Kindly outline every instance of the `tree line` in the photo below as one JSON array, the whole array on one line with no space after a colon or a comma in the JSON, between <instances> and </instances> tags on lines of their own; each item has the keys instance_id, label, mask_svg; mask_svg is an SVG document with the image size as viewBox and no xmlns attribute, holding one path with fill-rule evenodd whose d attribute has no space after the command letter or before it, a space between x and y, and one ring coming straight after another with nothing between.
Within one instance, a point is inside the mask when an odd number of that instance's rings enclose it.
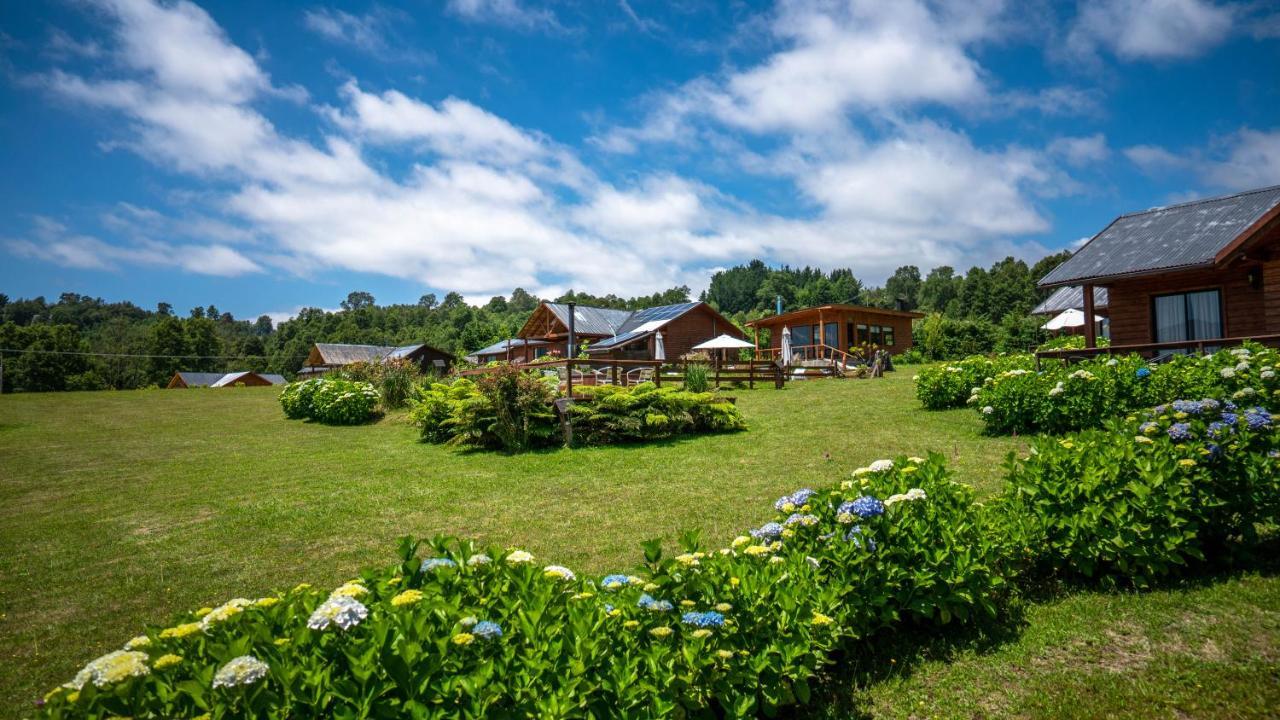
<instances>
[{"instance_id":1,"label":"tree line","mask_svg":"<svg viewBox=\"0 0 1280 720\"><path fill-rule=\"evenodd\" d=\"M167 302L153 309L67 292L51 302L42 297L13 300L0 293L0 354L5 392L139 388L166 384L176 371L224 372L250 370L294 375L317 342L387 345L428 344L460 356L515 335L541 300L519 287L508 296L495 296L482 306L468 305L459 293L425 294L414 304L378 305L370 292L351 292L335 312L306 307L295 317L277 324L265 315L252 320L237 318L213 305L192 307L183 317ZM935 358L995 350L1027 349L1042 340L1038 321L1027 314L1045 295L1034 283L1070 255L1059 252L1030 266L1012 257L959 275L952 267L936 267L923 277L917 266L902 266L880 287L865 286L850 269L772 268L759 260L715 273L700 297L738 324L773 313L780 297L784 311L817 304L842 303L920 310L929 314L913 334L926 355ZM620 309L636 309L690 301L690 288L681 286L642 297L595 296L571 290L553 300Z\"/></svg>"}]
</instances>

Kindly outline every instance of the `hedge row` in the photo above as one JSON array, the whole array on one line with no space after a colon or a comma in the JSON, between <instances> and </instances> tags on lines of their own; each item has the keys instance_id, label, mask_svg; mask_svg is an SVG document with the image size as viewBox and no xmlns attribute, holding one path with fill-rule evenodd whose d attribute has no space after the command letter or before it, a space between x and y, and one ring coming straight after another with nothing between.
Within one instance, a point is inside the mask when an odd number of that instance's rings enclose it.
<instances>
[{"instance_id":1,"label":"hedge row","mask_svg":"<svg viewBox=\"0 0 1280 720\"><path fill-rule=\"evenodd\" d=\"M479 548L464 539L403 540L397 565L370 571L328 592L304 585L262 598L233 600L147 629L119 650L96 660L45 699L46 717L410 717L414 718L754 716L809 701L814 678L838 649L855 659L876 635L906 625L940 626L998 614L1009 596L1027 578L1045 573L1141 586L1204 561L1218 561L1252 542L1254 523L1280 520L1280 437L1267 411L1201 399L1114 421L1105 430L1034 441L1030 456L1010 463L1007 492L988 505L975 502L970 488L951 480L940 455L877 461L835 487L799 490L776 500L773 518L717 549L688 533L675 554L647 541L643 563L629 572L586 578L517 549Z\"/></svg>"}]
</instances>

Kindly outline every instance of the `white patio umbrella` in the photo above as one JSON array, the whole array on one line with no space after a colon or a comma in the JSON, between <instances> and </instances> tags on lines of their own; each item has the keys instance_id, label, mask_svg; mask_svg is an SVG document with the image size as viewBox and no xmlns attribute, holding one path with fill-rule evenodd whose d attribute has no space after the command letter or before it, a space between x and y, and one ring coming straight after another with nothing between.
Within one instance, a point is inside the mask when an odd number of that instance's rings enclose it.
<instances>
[{"instance_id":1,"label":"white patio umbrella","mask_svg":"<svg viewBox=\"0 0 1280 720\"><path fill-rule=\"evenodd\" d=\"M781 352L784 365L790 363L791 349L791 332L788 326L784 325L781 342Z\"/></svg>"},{"instance_id":2,"label":"white patio umbrella","mask_svg":"<svg viewBox=\"0 0 1280 720\"><path fill-rule=\"evenodd\" d=\"M654 360L663 361L666 359L665 354L665 350L664 337L660 331L655 333L655 343Z\"/></svg>"},{"instance_id":3,"label":"white patio umbrella","mask_svg":"<svg viewBox=\"0 0 1280 720\"><path fill-rule=\"evenodd\" d=\"M1080 309L1071 308L1064 311L1044 324L1042 328L1048 330L1060 330L1064 328L1075 327L1079 327L1085 325L1085 315Z\"/></svg>"},{"instance_id":4,"label":"white patio umbrella","mask_svg":"<svg viewBox=\"0 0 1280 720\"><path fill-rule=\"evenodd\" d=\"M750 348L754 347L751 343L738 339L726 334L721 335L693 347L694 350L740 349L741 348Z\"/></svg>"}]
</instances>

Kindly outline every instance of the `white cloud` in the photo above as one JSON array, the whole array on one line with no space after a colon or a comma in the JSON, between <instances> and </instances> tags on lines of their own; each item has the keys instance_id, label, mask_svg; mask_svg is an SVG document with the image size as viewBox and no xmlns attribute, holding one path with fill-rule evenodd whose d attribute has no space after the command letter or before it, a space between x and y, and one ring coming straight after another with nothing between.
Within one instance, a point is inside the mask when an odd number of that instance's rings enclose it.
<instances>
[{"instance_id":1,"label":"white cloud","mask_svg":"<svg viewBox=\"0 0 1280 720\"><path fill-rule=\"evenodd\" d=\"M1202 54L1225 39L1231 28L1236 11L1234 6L1217 4L1204 0L1081 0L1077 17L1067 37L1067 48L1078 56L1092 57L1101 45L1125 60L1166 60L1191 58Z\"/></svg>"},{"instance_id":2,"label":"white cloud","mask_svg":"<svg viewBox=\"0 0 1280 720\"><path fill-rule=\"evenodd\" d=\"M1269 131L1260 131L1244 128L1230 138L1227 144L1228 149L1225 157L1209 164L1205 169L1205 176L1208 181L1220 187L1235 189L1247 189L1280 184L1280 129Z\"/></svg>"},{"instance_id":3,"label":"white cloud","mask_svg":"<svg viewBox=\"0 0 1280 720\"><path fill-rule=\"evenodd\" d=\"M1104 161L1109 158L1111 152L1105 137L1101 132L1086 136L1061 137L1052 141L1047 148L1049 153L1061 157L1072 166L1080 167L1094 164Z\"/></svg>"},{"instance_id":4,"label":"white cloud","mask_svg":"<svg viewBox=\"0 0 1280 720\"><path fill-rule=\"evenodd\" d=\"M1175 152L1161 146L1147 145L1134 146L1123 150L1126 157L1143 171L1152 175L1161 175L1174 171L1193 174L1212 186L1230 190L1243 190L1280 184L1280 129L1258 130L1246 127L1225 137L1216 139L1204 148L1196 148Z\"/></svg>"},{"instance_id":5,"label":"white cloud","mask_svg":"<svg viewBox=\"0 0 1280 720\"><path fill-rule=\"evenodd\" d=\"M175 245L154 241L144 241L126 246L112 244L88 235L72 233L63 224L46 217L36 217L31 239L15 239L6 241L6 245L18 256L42 260L66 267L93 270L115 270L124 265L141 265L182 269L197 274L229 277L262 271L258 264L225 245Z\"/></svg>"},{"instance_id":6,"label":"white cloud","mask_svg":"<svg viewBox=\"0 0 1280 720\"><path fill-rule=\"evenodd\" d=\"M496 24L522 30L559 30L563 29L555 15L551 10L543 8L529 8L519 0L448 0L447 9L455 15L468 21Z\"/></svg>"},{"instance_id":7,"label":"white cloud","mask_svg":"<svg viewBox=\"0 0 1280 720\"><path fill-rule=\"evenodd\" d=\"M381 60L419 63L430 62L433 58L432 54L415 49L401 37L396 28L412 20L406 13L376 5L368 13L355 15L336 8L318 7L307 10L303 16L303 23L306 28L334 43L352 47Z\"/></svg>"}]
</instances>

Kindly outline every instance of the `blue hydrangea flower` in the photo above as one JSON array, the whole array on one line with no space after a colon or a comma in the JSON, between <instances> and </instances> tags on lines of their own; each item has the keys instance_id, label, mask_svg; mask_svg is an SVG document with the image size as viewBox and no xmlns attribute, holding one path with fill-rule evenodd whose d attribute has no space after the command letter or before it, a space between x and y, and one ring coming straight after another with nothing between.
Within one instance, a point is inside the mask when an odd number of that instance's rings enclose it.
<instances>
[{"instance_id":1,"label":"blue hydrangea flower","mask_svg":"<svg viewBox=\"0 0 1280 720\"><path fill-rule=\"evenodd\" d=\"M1272 421L1272 416L1263 408L1257 407L1245 413L1245 421L1249 429L1255 431L1265 429L1271 427Z\"/></svg>"},{"instance_id":2,"label":"blue hydrangea flower","mask_svg":"<svg viewBox=\"0 0 1280 720\"><path fill-rule=\"evenodd\" d=\"M640 597L637 606L642 609L648 610L652 612L670 612L674 607L671 602L664 600L656 600L646 593Z\"/></svg>"},{"instance_id":3,"label":"blue hydrangea flower","mask_svg":"<svg viewBox=\"0 0 1280 720\"><path fill-rule=\"evenodd\" d=\"M1200 404L1202 412L1216 412L1221 408L1221 404L1216 400L1209 398L1207 398L1200 401Z\"/></svg>"},{"instance_id":4,"label":"blue hydrangea flower","mask_svg":"<svg viewBox=\"0 0 1280 720\"><path fill-rule=\"evenodd\" d=\"M1145 367L1139 367L1135 372L1135 376L1140 379L1144 379L1150 376L1151 372L1149 368Z\"/></svg>"},{"instance_id":5,"label":"blue hydrangea flower","mask_svg":"<svg viewBox=\"0 0 1280 720\"><path fill-rule=\"evenodd\" d=\"M1221 421L1226 424L1234 426L1238 423L1238 415L1233 412L1223 412L1221 415Z\"/></svg>"},{"instance_id":6,"label":"blue hydrangea flower","mask_svg":"<svg viewBox=\"0 0 1280 720\"><path fill-rule=\"evenodd\" d=\"M837 514L848 513L855 515L864 520L884 514L884 506L881 501L872 496L861 496L853 501L847 501L838 508Z\"/></svg>"},{"instance_id":7,"label":"blue hydrangea flower","mask_svg":"<svg viewBox=\"0 0 1280 720\"><path fill-rule=\"evenodd\" d=\"M685 624L700 628L718 628L724 625L725 618L721 613L713 611L698 612L694 611L684 613L681 621Z\"/></svg>"},{"instance_id":8,"label":"blue hydrangea flower","mask_svg":"<svg viewBox=\"0 0 1280 720\"><path fill-rule=\"evenodd\" d=\"M750 531L750 536L760 539L774 539L780 536L783 530L783 526L776 522L769 522L759 528Z\"/></svg>"},{"instance_id":9,"label":"blue hydrangea flower","mask_svg":"<svg viewBox=\"0 0 1280 720\"><path fill-rule=\"evenodd\" d=\"M1220 446L1214 443L1208 443L1206 447L1209 453L1209 457L1216 458L1220 456L1222 451Z\"/></svg>"},{"instance_id":10,"label":"blue hydrangea flower","mask_svg":"<svg viewBox=\"0 0 1280 720\"><path fill-rule=\"evenodd\" d=\"M1168 410L1168 406L1163 404L1158 405L1152 409L1152 414L1157 416L1162 415Z\"/></svg>"},{"instance_id":11,"label":"blue hydrangea flower","mask_svg":"<svg viewBox=\"0 0 1280 720\"><path fill-rule=\"evenodd\" d=\"M1199 414L1201 410L1201 405L1199 401L1187 400L1177 400L1172 403L1172 409L1176 412L1185 413L1191 415Z\"/></svg>"},{"instance_id":12,"label":"blue hydrangea flower","mask_svg":"<svg viewBox=\"0 0 1280 720\"><path fill-rule=\"evenodd\" d=\"M456 566L456 562L448 558L427 558L422 563L420 567L420 572L430 572L439 568L444 567L452 568Z\"/></svg>"},{"instance_id":13,"label":"blue hydrangea flower","mask_svg":"<svg viewBox=\"0 0 1280 720\"><path fill-rule=\"evenodd\" d=\"M858 525L853 525L843 538L858 547L862 547L862 528ZM869 550L874 552L876 548L875 541L867 537L868 546Z\"/></svg>"},{"instance_id":14,"label":"blue hydrangea flower","mask_svg":"<svg viewBox=\"0 0 1280 720\"><path fill-rule=\"evenodd\" d=\"M1231 412L1235 412L1238 408L1234 402L1230 401L1226 401L1223 405L1224 410Z\"/></svg>"},{"instance_id":15,"label":"blue hydrangea flower","mask_svg":"<svg viewBox=\"0 0 1280 720\"><path fill-rule=\"evenodd\" d=\"M470 630L471 634L483 640L494 640L502 637L503 633L501 627L496 623L488 620L476 623Z\"/></svg>"},{"instance_id":16,"label":"blue hydrangea flower","mask_svg":"<svg viewBox=\"0 0 1280 720\"><path fill-rule=\"evenodd\" d=\"M774 506L775 510L782 511L786 509L787 505L791 505L798 508L804 505L815 494L814 490L807 488L803 488L788 495L784 495L776 501Z\"/></svg>"},{"instance_id":17,"label":"blue hydrangea flower","mask_svg":"<svg viewBox=\"0 0 1280 720\"><path fill-rule=\"evenodd\" d=\"M1234 426L1225 422L1216 421L1209 424L1207 429L1209 436L1217 438L1229 433L1234 429Z\"/></svg>"},{"instance_id":18,"label":"blue hydrangea flower","mask_svg":"<svg viewBox=\"0 0 1280 720\"><path fill-rule=\"evenodd\" d=\"M1170 438L1178 442L1190 440L1193 436L1191 432L1190 427L1187 423L1175 423L1169 428L1167 432Z\"/></svg>"},{"instance_id":19,"label":"blue hydrangea flower","mask_svg":"<svg viewBox=\"0 0 1280 720\"><path fill-rule=\"evenodd\" d=\"M800 524L808 526L816 524L820 520L816 515L793 513L785 520L784 525L789 526Z\"/></svg>"},{"instance_id":20,"label":"blue hydrangea flower","mask_svg":"<svg viewBox=\"0 0 1280 720\"><path fill-rule=\"evenodd\" d=\"M1157 427L1156 423L1148 421L1141 424L1138 430L1146 435L1150 429Z\"/></svg>"},{"instance_id":21,"label":"blue hydrangea flower","mask_svg":"<svg viewBox=\"0 0 1280 720\"><path fill-rule=\"evenodd\" d=\"M630 581L628 576L619 574L612 574L604 577L601 582L601 587L607 590L614 590L628 585Z\"/></svg>"}]
</instances>

